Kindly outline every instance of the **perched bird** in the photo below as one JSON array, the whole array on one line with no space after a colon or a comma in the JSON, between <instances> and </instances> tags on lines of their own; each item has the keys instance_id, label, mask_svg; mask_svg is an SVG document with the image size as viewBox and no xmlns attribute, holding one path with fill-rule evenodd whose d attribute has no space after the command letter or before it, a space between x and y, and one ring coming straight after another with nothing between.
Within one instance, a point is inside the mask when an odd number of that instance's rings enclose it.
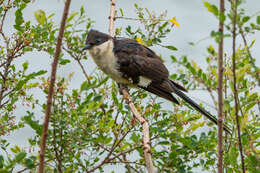
<instances>
[{"instance_id":1,"label":"perched bird","mask_svg":"<svg viewBox=\"0 0 260 173\"><path fill-rule=\"evenodd\" d=\"M174 103L179 104L178 100L172 95L172 93L176 94L209 119L217 125L217 118L212 115L183 93L187 91L184 87L169 79L169 73L163 62L160 57L156 55L154 51L132 39L111 37L110 35L100 32L96 30L90 30L87 37L85 46L82 50L89 50L89 52L95 62L100 69L118 83L126 85L132 87L138 87L150 92L156 95L164 98ZM230 129L224 124L224 130L230 133Z\"/></svg>"}]
</instances>

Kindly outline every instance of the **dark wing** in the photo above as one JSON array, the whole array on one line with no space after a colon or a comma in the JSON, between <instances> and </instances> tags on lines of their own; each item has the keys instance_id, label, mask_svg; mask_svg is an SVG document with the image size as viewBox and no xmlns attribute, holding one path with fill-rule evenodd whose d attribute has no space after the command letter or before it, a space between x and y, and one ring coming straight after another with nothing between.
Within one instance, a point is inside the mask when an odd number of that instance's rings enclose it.
<instances>
[{"instance_id":1,"label":"dark wing","mask_svg":"<svg viewBox=\"0 0 260 173\"><path fill-rule=\"evenodd\" d=\"M118 62L120 65L120 70L126 78L130 78L135 82L133 83L138 83L138 79L137 77L141 76L146 77L152 80L152 81L156 81L160 82L164 80L168 79L169 73L167 69L164 65L162 60L150 49L140 44L134 40L128 39L124 39L126 40L116 40L114 41L115 45L114 50L115 55L118 57Z\"/></svg>"},{"instance_id":2,"label":"dark wing","mask_svg":"<svg viewBox=\"0 0 260 173\"><path fill-rule=\"evenodd\" d=\"M175 103L178 103L177 99L170 93L173 92L170 82L172 82L168 79L169 73L167 69L164 65L162 60L150 49L140 44L134 40L128 39L123 40L115 40L115 44L114 51L115 55L118 59L118 63L120 64L120 70L125 78L132 79L133 83L138 85L139 87L156 95L162 97L171 101ZM148 78L152 81L148 86L139 85L140 80L140 76Z\"/></svg>"},{"instance_id":3,"label":"dark wing","mask_svg":"<svg viewBox=\"0 0 260 173\"><path fill-rule=\"evenodd\" d=\"M169 73L162 61L153 51L146 47L138 43L134 40L128 39L123 40L114 40L115 45L114 52L118 58L118 62L120 65L120 70L123 74L124 77L132 79L134 83L138 84L140 76L143 76L152 80L152 82L146 87L142 86L138 86L141 88L173 102L178 103L177 99L171 94L173 92L183 99L198 111L208 118L217 125L217 119L207 111L201 107L182 92L179 90L186 91L186 89L180 85L169 79L168 80ZM224 130L230 133L231 130L224 124Z\"/></svg>"}]
</instances>

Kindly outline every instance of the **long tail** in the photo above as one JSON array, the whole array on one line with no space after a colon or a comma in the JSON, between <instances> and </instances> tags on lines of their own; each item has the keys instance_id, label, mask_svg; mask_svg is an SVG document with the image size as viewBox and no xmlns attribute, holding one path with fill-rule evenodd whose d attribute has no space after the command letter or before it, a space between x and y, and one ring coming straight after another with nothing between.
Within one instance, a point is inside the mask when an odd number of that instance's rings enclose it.
<instances>
[{"instance_id":1,"label":"long tail","mask_svg":"<svg viewBox=\"0 0 260 173\"><path fill-rule=\"evenodd\" d=\"M178 90L178 86L177 88L174 83L171 83L173 82L169 80L169 82L171 85L174 91L173 92L184 100L188 103L194 108L209 119L217 125L218 123L218 121L216 117L212 115L207 111L201 107L186 95L179 89ZM231 130L228 126L224 124L223 128L227 133L231 134Z\"/></svg>"}]
</instances>

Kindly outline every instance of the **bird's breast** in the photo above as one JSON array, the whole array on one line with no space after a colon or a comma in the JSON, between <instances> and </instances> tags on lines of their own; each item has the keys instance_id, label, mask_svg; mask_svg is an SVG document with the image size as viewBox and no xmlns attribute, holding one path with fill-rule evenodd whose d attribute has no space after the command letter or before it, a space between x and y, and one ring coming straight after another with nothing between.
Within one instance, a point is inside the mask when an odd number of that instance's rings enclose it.
<instances>
[{"instance_id":1,"label":"bird's breast","mask_svg":"<svg viewBox=\"0 0 260 173\"><path fill-rule=\"evenodd\" d=\"M101 70L108 75L117 82L126 84L130 83L130 81L122 77L122 73L119 70L119 65L117 59L114 54L113 49L113 42L112 40L108 40L108 41L100 45L96 46L91 49L90 48L90 53L94 61Z\"/></svg>"}]
</instances>

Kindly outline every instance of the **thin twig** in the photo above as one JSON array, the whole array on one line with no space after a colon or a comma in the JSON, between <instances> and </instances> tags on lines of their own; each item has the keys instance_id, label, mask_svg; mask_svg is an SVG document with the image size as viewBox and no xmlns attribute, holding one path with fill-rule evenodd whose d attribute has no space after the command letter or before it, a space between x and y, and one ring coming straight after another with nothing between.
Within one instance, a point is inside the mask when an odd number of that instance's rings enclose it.
<instances>
[{"instance_id":1,"label":"thin twig","mask_svg":"<svg viewBox=\"0 0 260 173\"><path fill-rule=\"evenodd\" d=\"M8 9L8 8L4 10L4 14L3 14L0 26L0 33L7 44L8 40L3 31L3 27L6 16ZM8 0L7 5L5 6L9 6L10 2L10 0Z\"/></svg>"},{"instance_id":2,"label":"thin twig","mask_svg":"<svg viewBox=\"0 0 260 173\"><path fill-rule=\"evenodd\" d=\"M111 159L110 156L113 155L114 150L117 148L129 133L131 130L132 129L128 129L128 130L118 141L117 138L119 136L115 136L115 139L113 143L111 148L108 151L107 149L108 153L106 157L105 157L101 163L87 171L87 173L93 172L104 165L104 164L108 163L115 158Z\"/></svg>"},{"instance_id":3,"label":"thin twig","mask_svg":"<svg viewBox=\"0 0 260 173\"><path fill-rule=\"evenodd\" d=\"M114 28L115 14L115 7L116 3L115 5L115 0L110 0L111 2L110 10L109 23L109 32L112 37L114 36L114 30L113 32Z\"/></svg>"},{"instance_id":4,"label":"thin twig","mask_svg":"<svg viewBox=\"0 0 260 173\"><path fill-rule=\"evenodd\" d=\"M223 173L223 116L224 118L223 113L223 37L221 37L221 39L219 43L218 52L218 173ZM224 27L224 23L219 18L219 30L218 30L221 35L223 35ZM224 14L224 0L220 0L220 13Z\"/></svg>"},{"instance_id":5,"label":"thin twig","mask_svg":"<svg viewBox=\"0 0 260 173\"><path fill-rule=\"evenodd\" d=\"M243 150L240 133L240 125L238 113L239 113L239 106L238 93L236 85L236 35L237 37L236 33L237 7L237 0L229 1L231 2L232 14L233 12L232 19L233 26L232 35L232 46L233 52L232 59L233 69L232 67L233 75L233 87L234 91L235 107L235 115L236 119L237 131L238 138L239 148L241 159L242 168L242 172L245 173L245 168L244 161Z\"/></svg>"},{"instance_id":6,"label":"thin twig","mask_svg":"<svg viewBox=\"0 0 260 173\"><path fill-rule=\"evenodd\" d=\"M120 16L115 17L115 20L118 19L128 20L135 21L150 21L153 19L149 19L141 18L143 19L137 18L126 17ZM165 21L166 22L170 20L165 19L159 19L158 22L162 22Z\"/></svg>"},{"instance_id":7,"label":"thin twig","mask_svg":"<svg viewBox=\"0 0 260 173\"><path fill-rule=\"evenodd\" d=\"M260 86L260 78L258 70L258 67L255 65L254 60L251 54L250 49L247 42L245 35L245 33L243 31L242 26L238 24L239 28L239 32L241 36L244 43L245 48L246 46L247 53L249 57L249 60L255 71L255 76L258 82L258 86Z\"/></svg>"},{"instance_id":8,"label":"thin twig","mask_svg":"<svg viewBox=\"0 0 260 173\"><path fill-rule=\"evenodd\" d=\"M56 78L56 75L58 60L61 50L62 40L66 22L67 16L68 16L69 8L71 1L72 0L66 0L64 9L58 37L57 41L56 50L54 58L52 65L51 79L48 91L47 103L44 122L43 125L43 129L41 139L40 153L40 157L39 168L38 173L43 173L44 171L44 161L46 145L46 142L48 134L48 129L50 114L51 113L52 99L54 91L54 86Z\"/></svg>"},{"instance_id":9,"label":"thin twig","mask_svg":"<svg viewBox=\"0 0 260 173\"><path fill-rule=\"evenodd\" d=\"M64 172L62 170L62 160L61 158L62 154L60 154L58 149L57 146L56 131L57 126L56 125L56 121L54 117L53 128L53 146L55 154L55 156L57 160L58 164L57 162L58 172L60 173ZM55 107L55 95L54 97L53 104L54 110L54 114L57 114Z\"/></svg>"},{"instance_id":10,"label":"thin twig","mask_svg":"<svg viewBox=\"0 0 260 173\"><path fill-rule=\"evenodd\" d=\"M15 173L22 173L30 169L31 168L25 168L21 170ZM53 159L48 159L50 160L46 160L45 163L46 163L52 160ZM36 166L40 164L39 163L37 164L36 165Z\"/></svg>"}]
</instances>

